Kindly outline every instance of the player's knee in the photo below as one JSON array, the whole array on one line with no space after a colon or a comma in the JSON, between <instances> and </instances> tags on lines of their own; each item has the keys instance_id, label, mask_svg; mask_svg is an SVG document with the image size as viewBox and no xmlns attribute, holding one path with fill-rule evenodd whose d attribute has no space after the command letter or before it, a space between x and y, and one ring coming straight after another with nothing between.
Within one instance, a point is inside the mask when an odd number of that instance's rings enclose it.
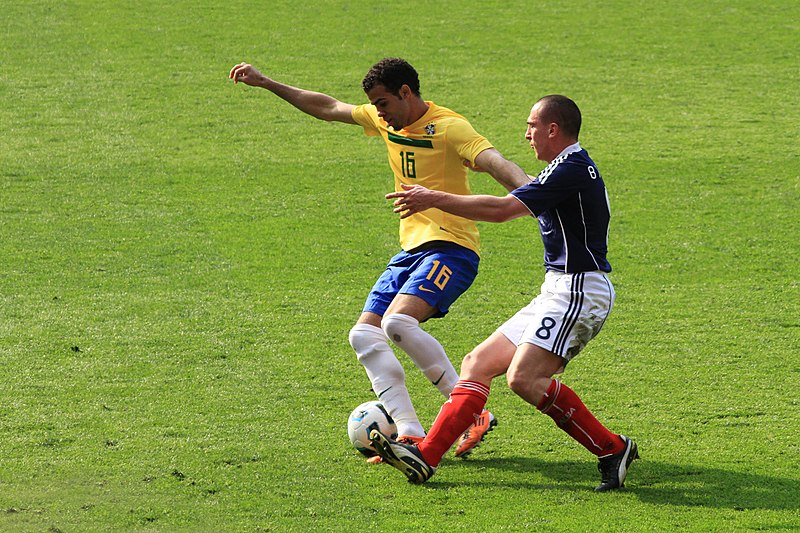
<instances>
[{"instance_id":1,"label":"player's knee","mask_svg":"<svg viewBox=\"0 0 800 533\"><path fill-rule=\"evenodd\" d=\"M381 329L367 324L357 324L350 330L348 339L351 346L358 355L360 360L362 354L367 355L381 349L381 343L386 343L386 338Z\"/></svg>"},{"instance_id":2,"label":"player's knee","mask_svg":"<svg viewBox=\"0 0 800 533\"><path fill-rule=\"evenodd\" d=\"M401 343L407 335L412 335L419 327L419 322L414 318L410 316L401 314L393 314L384 316L381 322L381 326L387 338L391 339L394 343Z\"/></svg>"},{"instance_id":3,"label":"player's knee","mask_svg":"<svg viewBox=\"0 0 800 533\"><path fill-rule=\"evenodd\" d=\"M405 374L402 366L389 347L385 336L382 330L374 326L363 324L358 324L350 330L349 341L356 354L359 361L367 370L371 374L386 380L404 380Z\"/></svg>"},{"instance_id":4,"label":"player's knee","mask_svg":"<svg viewBox=\"0 0 800 533\"><path fill-rule=\"evenodd\" d=\"M516 369L510 369L506 375L508 386L513 392L533 405L538 405L548 386L551 379L540 377L533 377L522 372Z\"/></svg>"},{"instance_id":5,"label":"player's knee","mask_svg":"<svg viewBox=\"0 0 800 533\"><path fill-rule=\"evenodd\" d=\"M510 369L506 376L508 387L516 394L522 396L525 388L528 384L525 379L520 373Z\"/></svg>"},{"instance_id":6,"label":"player's knee","mask_svg":"<svg viewBox=\"0 0 800 533\"><path fill-rule=\"evenodd\" d=\"M491 381L495 376L486 365L486 361L473 351L467 354L462 361L461 367L460 378L463 379L473 381L479 381L485 383Z\"/></svg>"},{"instance_id":7,"label":"player's knee","mask_svg":"<svg viewBox=\"0 0 800 533\"><path fill-rule=\"evenodd\" d=\"M462 359L461 369L462 373L471 373L476 370L476 366L478 362L478 360L474 353L475 352L470 352Z\"/></svg>"}]
</instances>

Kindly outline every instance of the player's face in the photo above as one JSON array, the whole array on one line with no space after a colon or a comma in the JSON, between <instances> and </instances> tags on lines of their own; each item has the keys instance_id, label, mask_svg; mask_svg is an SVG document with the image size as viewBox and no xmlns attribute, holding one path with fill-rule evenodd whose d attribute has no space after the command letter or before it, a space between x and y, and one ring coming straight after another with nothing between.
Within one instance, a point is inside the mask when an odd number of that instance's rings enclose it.
<instances>
[{"instance_id":1,"label":"player's face","mask_svg":"<svg viewBox=\"0 0 800 533\"><path fill-rule=\"evenodd\" d=\"M375 85L367 94L370 102L377 108L378 116L396 131L400 130L409 124L409 118L411 110L409 98L407 93L410 93L410 89L403 91L408 88L405 86L401 87L399 96L391 93L382 85Z\"/></svg>"},{"instance_id":2,"label":"player's face","mask_svg":"<svg viewBox=\"0 0 800 533\"><path fill-rule=\"evenodd\" d=\"M531 110L527 123L527 128L525 137L529 142L531 147L536 153L537 159L549 162L552 158L550 153L551 137L550 135L551 125L542 121L540 114L540 107L538 102Z\"/></svg>"}]
</instances>

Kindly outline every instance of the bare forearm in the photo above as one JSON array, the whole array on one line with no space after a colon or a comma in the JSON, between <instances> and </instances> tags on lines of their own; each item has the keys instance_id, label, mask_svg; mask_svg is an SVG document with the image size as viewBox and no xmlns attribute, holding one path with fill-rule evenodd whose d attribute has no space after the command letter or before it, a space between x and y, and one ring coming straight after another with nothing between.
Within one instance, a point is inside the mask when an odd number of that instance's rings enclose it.
<instances>
[{"instance_id":1,"label":"bare forearm","mask_svg":"<svg viewBox=\"0 0 800 533\"><path fill-rule=\"evenodd\" d=\"M502 222L509 219L507 211L505 207L503 198L489 195L459 195L437 191L432 191L436 193L432 203L432 207L437 208L448 213L477 221Z\"/></svg>"},{"instance_id":2,"label":"bare forearm","mask_svg":"<svg viewBox=\"0 0 800 533\"><path fill-rule=\"evenodd\" d=\"M397 191L387 194L385 198L394 199L395 212L400 213L402 219L432 208L434 208L461 217L479 221L501 222L529 214L526 208L512 196L500 197L488 195L458 195L429 189L419 186L402 185L402 191Z\"/></svg>"},{"instance_id":3,"label":"bare forearm","mask_svg":"<svg viewBox=\"0 0 800 533\"><path fill-rule=\"evenodd\" d=\"M322 120L336 120L337 118L333 112L340 102L331 96L321 93L298 88L281 83L266 77L262 77L258 84L258 86L268 90L289 103L301 111Z\"/></svg>"},{"instance_id":4,"label":"bare forearm","mask_svg":"<svg viewBox=\"0 0 800 533\"><path fill-rule=\"evenodd\" d=\"M322 120L343 122L355 124L352 114L355 105L345 103L325 94L293 87L276 81L266 76L248 63L239 63L231 69L229 76L234 82L267 89L303 112Z\"/></svg>"},{"instance_id":5,"label":"bare forearm","mask_svg":"<svg viewBox=\"0 0 800 533\"><path fill-rule=\"evenodd\" d=\"M509 191L511 191L530 182L530 177L516 164L506 159L495 149L487 149L479 154L475 159L475 163L481 168L489 173L497 181Z\"/></svg>"},{"instance_id":6,"label":"bare forearm","mask_svg":"<svg viewBox=\"0 0 800 533\"><path fill-rule=\"evenodd\" d=\"M489 171L493 178L510 191L514 190L523 185L530 183L530 176L516 164L508 160L504 159L496 165L493 170Z\"/></svg>"}]
</instances>

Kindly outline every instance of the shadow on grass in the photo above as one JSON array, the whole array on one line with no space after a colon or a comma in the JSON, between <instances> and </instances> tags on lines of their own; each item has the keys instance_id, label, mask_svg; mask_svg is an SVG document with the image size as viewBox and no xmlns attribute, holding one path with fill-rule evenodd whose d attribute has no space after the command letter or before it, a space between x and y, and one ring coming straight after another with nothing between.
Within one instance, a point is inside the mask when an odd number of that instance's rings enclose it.
<instances>
[{"instance_id":1,"label":"shadow on grass","mask_svg":"<svg viewBox=\"0 0 800 533\"><path fill-rule=\"evenodd\" d=\"M800 480L754 473L745 473L695 465L680 465L663 462L637 460L632 465L623 491L634 495L644 503L680 505L692 507L726 508L738 510L762 509L767 510L800 510ZM465 461L448 460L442 465L444 469L457 468L483 468L491 470L503 470L520 474L520 479L507 479L497 483L505 486L539 490L592 490L600 480L594 461L554 461L525 457L473 459ZM436 477L425 485L435 488L453 487L460 483L439 482ZM536 473L529 482L524 479L526 473Z\"/></svg>"}]
</instances>

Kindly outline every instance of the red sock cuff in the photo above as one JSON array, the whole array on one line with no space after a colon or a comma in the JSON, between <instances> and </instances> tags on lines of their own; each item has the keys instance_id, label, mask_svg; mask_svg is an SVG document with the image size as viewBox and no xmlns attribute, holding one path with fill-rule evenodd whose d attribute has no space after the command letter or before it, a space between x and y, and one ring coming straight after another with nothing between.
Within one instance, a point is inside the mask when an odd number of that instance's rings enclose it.
<instances>
[{"instance_id":1,"label":"red sock cuff","mask_svg":"<svg viewBox=\"0 0 800 533\"><path fill-rule=\"evenodd\" d=\"M471 394L482 397L484 401L488 400L488 396L490 391L490 387L479 382L466 380L459 380L456 384L451 394Z\"/></svg>"},{"instance_id":2,"label":"red sock cuff","mask_svg":"<svg viewBox=\"0 0 800 533\"><path fill-rule=\"evenodd\" d=\"M536 406L539 411L546 414L555 402L558 396L560 390L561 384L558 380L553 379L545 393Z\"/></svg>"}]
</instances>

